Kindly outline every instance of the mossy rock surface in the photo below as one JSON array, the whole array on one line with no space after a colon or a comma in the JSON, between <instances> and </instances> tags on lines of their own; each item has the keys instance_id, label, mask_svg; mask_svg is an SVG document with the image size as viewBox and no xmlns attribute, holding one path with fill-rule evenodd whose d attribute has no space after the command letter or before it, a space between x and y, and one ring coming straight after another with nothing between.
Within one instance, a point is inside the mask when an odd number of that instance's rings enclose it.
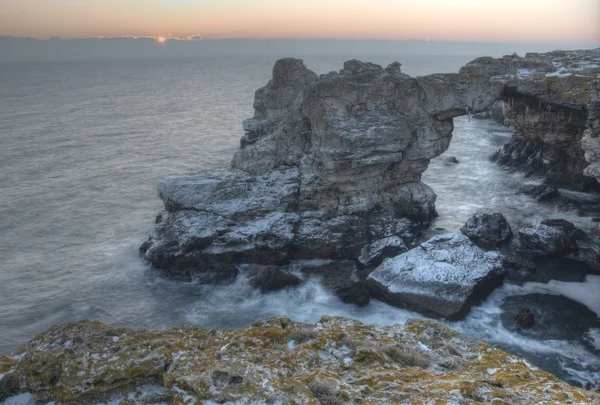
<instances>
[{"instance_id":1,"label":"mossy rock surface","mask_svg":"<svg viewBox=\"0 0 600 405\"><path fill-rule=\"evenodd\" d=\"M100 403L139 404L165 403L172 404L232 403L247 404L279 403L284 404L390 404L408 401L412 404L555 404L559 403L588 404L600 403L600 398L594 393L570 386L527 362L431 321L413 319L402 325L383 327L366 325L354 320L338 317L324 317L315 325L294 322L287 318L278 317L258 322L249 328L237 330L210 330L188 327L157 331L138 331L113 327L94 321L86 321L53 327L10 355L1 358L0 401L11 395L29 392L42 405L54 400L56 404L96 404ZM418 353L418 362L409 356Z\"/></svg>"}]
</instances>

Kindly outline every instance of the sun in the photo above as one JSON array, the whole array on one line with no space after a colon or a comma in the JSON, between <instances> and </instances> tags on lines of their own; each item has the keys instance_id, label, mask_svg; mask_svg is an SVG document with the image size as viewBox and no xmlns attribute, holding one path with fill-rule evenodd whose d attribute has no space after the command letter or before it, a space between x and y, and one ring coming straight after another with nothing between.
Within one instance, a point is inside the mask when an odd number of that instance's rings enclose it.
<instances>
[{"instance_id":1,"label":"sun","mask_svg":"<svg viewBox=\"0 0 600 405\"><path fill-rule=\"evenodd\" d=\"M162 37L164 36L159 36L157 39L158 42L161 43L165 43L167 39L168 38Z\"/></svg>"}]
</instances>

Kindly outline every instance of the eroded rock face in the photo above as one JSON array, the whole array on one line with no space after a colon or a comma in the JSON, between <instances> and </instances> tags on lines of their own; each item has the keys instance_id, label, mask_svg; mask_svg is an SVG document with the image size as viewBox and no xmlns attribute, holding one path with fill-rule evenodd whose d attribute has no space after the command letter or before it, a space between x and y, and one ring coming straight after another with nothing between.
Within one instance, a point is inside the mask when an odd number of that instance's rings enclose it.
<instances>
[{"instance_id":1,"label":"eroded rock face","mask_svg":"<svg viewBox=\"0 0 600 405\"><path fill-rule=\"evenodd\" d=\"M600 398L594 393L570 386L523 360L458 333L434 322L412 319L405 324L385 327L371 326L346 318L323 317L316 325L297 323L282 317L258 322L250 328L235 330L208 330L188 327L157 331L138 331L113 327L94 321L86 321L53 327L13 353L0 358L0 401L20 393L31 393L40 405L48 403L88 405L102 403L140 404L242 403L263 404L268 403L317 405L326 399L331 403L353 403L388 404L409 401L413 403L565 403L592 404Z\"/></svg>"},{"instance_id":2,"label":"eroded rock face","mask_svg":"<svg viewBox=\"0 0 600 405\"><path fill-rule=\"evenodd\" d=\"M454 320L465 316L473 303L484 298L496 287L502 283L505 273L502 258L497 252L485 252L475 245L464 234L451 234L437 236L409 251L392 259L388 259L368 276L368 283L372 295L397 306L404 307L418 311L427 315Z\"/></svg>"},{"instance_id":3,"label":"eroded rock face","mask_svg":"<svg viewBox=\"0 0 600 405\"><path fill-rule=\"evenodd\" d=\"M254 117L242 123L246 132L229 169L208 170L193 176L169 179L159 184L158 192L167 210L159 216L155 229L141 251L152 264L176 274L198 276L210 281L231 278L236 272L236 263L283 264L292 259L358 259L363 249L374 241L392 237L405 238L408 228L426 227L435 215L435 195L432 189L420 181L429 161L447 149L452 135L452 118L470 111L481 111L493 103L502 92L503 84L491 82L485 78L459 74L437 75L414 78L402 73L398 63L385 67L353 60L346 62L342 70L318 77L297 59L283 59L275 64L272 81L255 93Z\"/></svg>"},{"instance_id":4,"label":"eroded rock face","mask_svg":"<svg viewBox=\"0 0 600 405\"><path fill-rule=\"evenodd\" d=\"M588 94L587 107L588 117L582 141L582 146L585 152L585 158L589 165L584 171L587 176L591 176L600 182L600 81L596 81L591 84Z\"/></svg>"},{"instance_id":5,"label":"eroded rock face","mask_svg":"<svg viewBox=\"0 0 600 405\"><path fill-rule=\"evenodd\" d=\"M590 141L598 131L598 95L591 83L600 77L600 48L595 50L558 51L542 54L532 53L522 57L514 55L497 59L481 58L474 60L461 69L461 73L487 76L506 85L501 114L496 105L494 115L516 131L516 136L493 157L498 163L519 168L531 175L541 177L550 185L579 190L597 188L597 184L584 175L583 169L588 165L584 156L584 148L588 153L588 161L592 164L585 174L594 175L596 142ZM588 134L582 148L583 132L587 127Z\"/></svg>"}]
</instances>

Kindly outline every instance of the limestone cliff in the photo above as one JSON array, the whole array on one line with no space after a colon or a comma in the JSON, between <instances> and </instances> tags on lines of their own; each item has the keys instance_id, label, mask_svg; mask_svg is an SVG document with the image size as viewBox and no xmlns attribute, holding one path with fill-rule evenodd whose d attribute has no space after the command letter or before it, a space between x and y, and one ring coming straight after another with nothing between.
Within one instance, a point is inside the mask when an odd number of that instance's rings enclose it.
<instances>
[{"instance_id":1,"label":"limestone cliff","mask_svg":"<svg viewBox=\"0 0 600 405\"><path fill-rule=\"evenodd\" d=\"M593 404L600 400L597 394L570 386L527 362L430 321L412 319L403 326L375 327L345 318L324 317L316 325L291 322L288 318L273 318L239 330L209 330L187 327L158 331L139 331L111 327L93 320L53 327L10 355L0 357L0 401L18 394L30 393L38 403L73 404L79 405L105 403L124 405L141 404L317 404L495 404Z\"/></svg>"},{"instance_id":2,"label":"limestone cliff","mask_svg":"<svg viewBox=\"0 0 600 405\"><path fill-rule=\"evenodd\" d=\"M512 127L516 133L511 142L503 147L494 158L499 163L520 168L529 174L542 177L546 183L556 186L579 190L598 189L598 182L584 174L584 168L588 165L584 156L584 148L589 145L588 159L594 159L593 142L581 144L586 125L589 133L588 139L593 138L592 133L598 133L598 117L594 110L593 93L590 89L592 82L600 77L600 49L575 51L556 51L543 54L531 53L523 57L509 55L499 59L481 58L474 60L461 69L461 73L489 77L491 81L504 83L503 101L504 123ZM592 174L595 169L589 168L585 174Z\"/></svg>"}]
</instances>

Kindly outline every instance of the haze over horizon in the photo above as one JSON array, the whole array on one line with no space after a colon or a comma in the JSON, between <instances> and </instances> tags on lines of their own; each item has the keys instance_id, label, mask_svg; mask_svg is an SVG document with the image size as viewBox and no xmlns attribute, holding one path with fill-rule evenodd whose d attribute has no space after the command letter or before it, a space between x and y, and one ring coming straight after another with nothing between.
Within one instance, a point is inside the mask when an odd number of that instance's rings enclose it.
<instances>
[{"instance_id":1,"label":"haze over horizon","mask_svg":"<svg viewBox=\"0 0 600 405\"><path fill-rule=\"evenodd\" d=\"M324 3L311 0L291 0L284 2L272 0L87 0L20 0L0 3L0 35L44 39L55 37L68 39L98 37L139 37L192 39L197 38L220 39L232 38L365 39L415 39L443 41L557 43L561 44L580 43L598 44L600 40L600 2L596 0L507 0L500 2L484 2L476 0L422 0L418 2L395 0L374 0L369 3L357 0L329 0Z\"/></svg>"}]
</instances>

